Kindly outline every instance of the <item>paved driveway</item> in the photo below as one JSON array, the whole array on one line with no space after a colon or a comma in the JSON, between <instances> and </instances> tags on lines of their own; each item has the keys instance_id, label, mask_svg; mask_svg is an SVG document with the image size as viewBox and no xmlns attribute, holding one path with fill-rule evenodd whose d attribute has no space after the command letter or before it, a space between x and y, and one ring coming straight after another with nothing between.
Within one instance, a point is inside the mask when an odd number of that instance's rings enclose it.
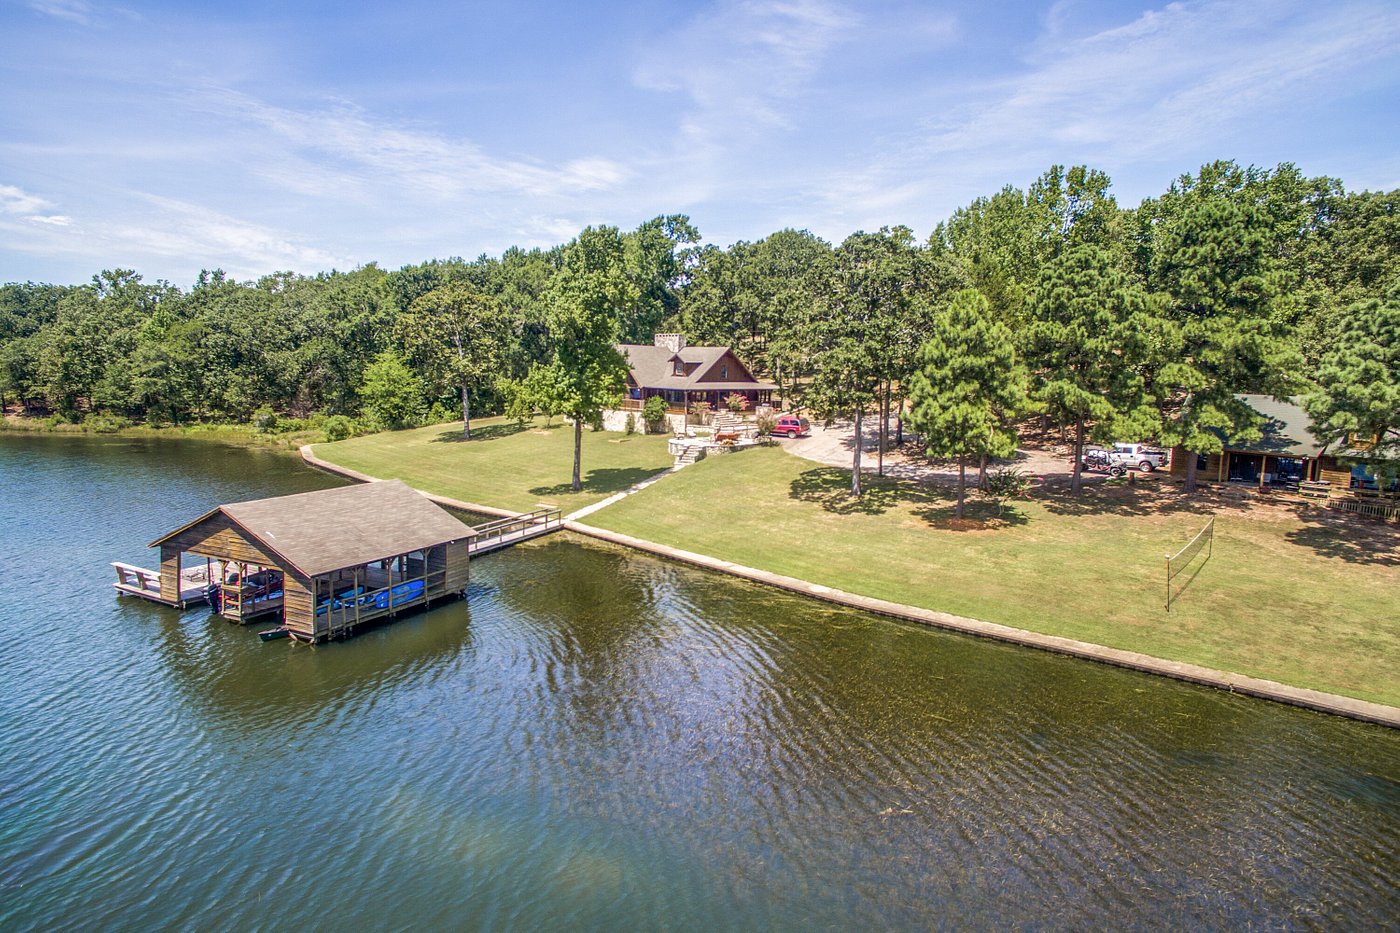
<instances>
[{"instance_id":1,"label":"paved driveway","mask_svg":"<svg viewBox=\"0 0 1400 933\"><path fill-rule=\"evenodd\" d=\"M793 439L779 438L780 445L795 455L823 464L850 468L854 451L853 421L838 421L829 428L813 423L810 436ZM931 462L921 456L908 456L900 450L886 450L884 474L918 481L957 482L957 463L945 461ZM1013 461L995 461L992 465L1013 465L1032 475L1044 477L1052 481L1068 480L1072 472L1072 461L1067 450L1022 448ZM877 422L868 418L863 424L862 451L862 472L876 472L878 466L876 452L878 444ZM1099 474L1084 473L1085 482L1105 478ZM976 466L975 462L969 464L968 477L975 482ZM893 420L890 426L890 439L894 437Z\"/></svg>"}]
</instances>

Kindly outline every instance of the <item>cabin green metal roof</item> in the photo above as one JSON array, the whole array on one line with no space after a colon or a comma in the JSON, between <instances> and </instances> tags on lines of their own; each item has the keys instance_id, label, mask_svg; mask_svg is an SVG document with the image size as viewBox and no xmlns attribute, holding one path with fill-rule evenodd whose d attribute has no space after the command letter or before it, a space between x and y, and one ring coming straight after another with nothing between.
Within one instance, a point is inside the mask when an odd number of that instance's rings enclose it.
<instances>
[{"instance_id":1,"label":"cabin green metal roof","mask_svg":"<svg viewBox=\"0 0 1400 933\"><path fill-rule=\"evenodd\" d=\"M1293 399L1279 400L1266 395L1245 394L1236 396L1265 418L1261 426L1262 435L1257 441L1237 442L1225 438L1225 446L1231 450L1297 458L1315 458L1323 452L1325 445L1319 442L1311 432L1309 415Z\"/></svg>"}]
</instances>

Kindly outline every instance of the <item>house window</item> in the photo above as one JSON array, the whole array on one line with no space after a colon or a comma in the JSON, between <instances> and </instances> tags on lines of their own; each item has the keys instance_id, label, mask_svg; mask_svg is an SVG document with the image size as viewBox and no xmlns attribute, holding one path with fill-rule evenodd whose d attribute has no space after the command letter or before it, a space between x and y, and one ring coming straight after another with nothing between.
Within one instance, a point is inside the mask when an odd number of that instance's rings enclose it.
<instances>
[{"instance_id":1,"label":"house window","mask_svg":"<svg viewBox=\"0 0 1400 933\"><path fill-rule=\"evenodd\" d=\"M728 369L727 364L722 363L720 367L720 379L728 379Z\"/></svg>"},{"instance_id":2,"label":"house window","mask_svg":"<svg viewBox=\"0 0 1400 933\"><path fill-rule=\"evenodd\" d=\"M675 360L673 368L673 375L680 376L684 375L684 363L679 360Z\"/></svg>"},{"instance_id":3,"label":"house window","mask_svg":"<svg viewBox=\"0 0 1400 933\"><path fill-rule=\"evenodd\" d=\"M1208 456L1207 454L1202 453L1197 455L1197 469L1202 471L1207 468Z\"/></svg>"}]
</instances>

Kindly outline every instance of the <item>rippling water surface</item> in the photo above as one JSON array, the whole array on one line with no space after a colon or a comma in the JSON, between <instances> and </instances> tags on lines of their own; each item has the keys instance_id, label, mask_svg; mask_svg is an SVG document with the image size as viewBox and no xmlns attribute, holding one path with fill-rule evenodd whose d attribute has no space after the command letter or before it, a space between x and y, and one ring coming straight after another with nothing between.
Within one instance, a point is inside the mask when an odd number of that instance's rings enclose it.
<instances>
[{"instance_id":1,"label":"rippling water surface","mask_svg":"<svg viewBox=\"0 0 1400 933\"><path fill-rule=\"evenodd\" d=\"M196 608L182 613L112 595L109 560L155 564L142 545L217 503L331 485L285 456L184 443L0 436L0 622L0 929L581 928L755 929L985 927L1393 927L1400 911L1400 733L1080 662L893 623L563 535L474 561L470 598L327 647L267 643Z\"/></svg>"}]
</instances>

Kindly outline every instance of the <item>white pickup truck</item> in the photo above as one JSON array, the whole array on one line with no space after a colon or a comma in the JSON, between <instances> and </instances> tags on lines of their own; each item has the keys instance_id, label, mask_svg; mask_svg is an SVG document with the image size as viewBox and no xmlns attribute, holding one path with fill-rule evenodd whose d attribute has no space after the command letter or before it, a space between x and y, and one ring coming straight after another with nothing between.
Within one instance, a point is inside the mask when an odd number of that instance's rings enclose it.
<instances>
[{"instance_id":1,"label":"white pickup truck","mask_svg":"<svg viewBox=\"0 0 1400 933\"><path fill-rule=\"evenodd\" d=\"M1144 472L1150 472L1157 468L1166 467L1168 460L1168 455L1165 451L1142 444L1134 443L1114 443L1108 453L1110 464L1119 464L1130 469L1135 467Z\"/></svg>"},{"instance_id":2,"label":"white pickup truck","mask_svg":"<svg viewBox=\"0 0 1400 933\"><path fill-rule=\"evenodd\" d=\"M1114 443L1111 448L1085 448L1085 460L1090 459L1091 453L1097 452L1106 456L1110 465L1149 472L1167 466L1168 454L1160 449L1137 443Z\"/></svg>"}]
</instances>

